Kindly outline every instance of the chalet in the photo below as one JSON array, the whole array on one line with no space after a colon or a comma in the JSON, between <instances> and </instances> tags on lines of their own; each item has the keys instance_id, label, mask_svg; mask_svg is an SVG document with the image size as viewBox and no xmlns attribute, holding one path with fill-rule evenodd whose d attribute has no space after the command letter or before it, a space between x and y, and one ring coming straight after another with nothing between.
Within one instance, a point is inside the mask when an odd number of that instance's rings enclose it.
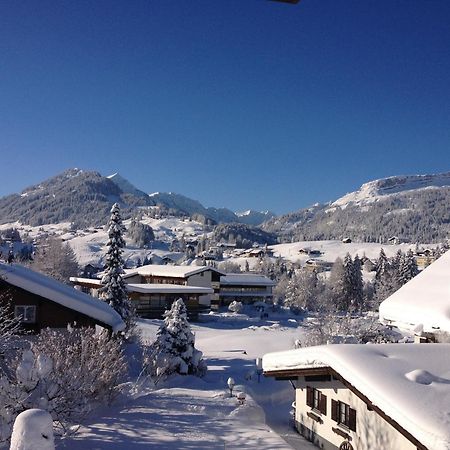
<instances>
[{"instance_id":1,"label":"chalet","mask_svg":"<svg viewBox=\"0 0 450 450\"><path fill-rule=\"evenodd\" d=\"M313 258L309 259L305 262L305 268L312 271L320 272L327 271L331 270L333 263L332 263L318 259Z\"/></svg>"},{"instance_id":2,"label":"chalet","mask_svg":"<svg viewBox=\"0 0 450 450\"><path fill-rule=\"evenodd\" d=\"M9 299L16 317L20 317L25 329L36 332L43 328L65 328L69 323L78 326L93 326L98 325L116 332L124 329L125 325L118 313L107 304L58 281L17 264L6 264L0 263L0 296Z\"/></svg>"},{"instance_id":3,"label":"chalet","mask_svg":"<svg viewBox=\"0 0 450 450\"><path fill-rule=\"evenodd\" d=\"M325 450L450 450L450 431L448 419L450 415L450 344L419 345L415 344L342 344L311 347L263 355L263 374L267 376L290 381L295 390L295 426L302 435L317 446Z\"/></svg>"},{"instance_id":4,"label":"chalet","mask_svg":"<svg viewBox=\"0 0 450 450\"><path fill-rule=\"evenodd\" d=\"M438 258L432 253L434 252L430 249L424 249L426 250L422 250L415 252L414 256L417 266L419 270L422 270L429 266L432 262L433 262Z\"/></svg>"},{"instance_id":5,"label":"chalet","mask_svg":"<svg viewBox=\"0 0 450 450\"><path fill-rule=\"evenodd\" d=\"M266 256L268 257L272 257L274 252L270 249L266 248L267 247L262 248L256 247L258 248L253 248L249 249L244 252L245 256L251 258L262 258Z\"/></svg>"},{"instance_id":6,"label":"chalet","mask_svg":"<svg viewBox=\"0 0 450 450\"><path fill-rule=\"evenodd\" d=\"M301 248L297 251L301 254L312 256L321 256L323 252L317 249L303 248Z\"/></svg>"},{"instance_id":7,"label":"chalet","mask_svg":"<svg viewBox=\"0 0 450 450\"><path fill-rule=\"evenodd\" d=\"M225 273L209 266L191 266L151 265L146 265L134 269L126 270L123 278L129 292L129 296L136 308L137 313L142 317L151 318L161 318L166 308L167 310L175 299L181 298L185 301L190 319L197 319L199 312L209 311L212 301L218 301L218 297L220 282L220 276ZM75 277L71 277L71 282L78 288L94 296L101 296L99 290L103 286L100 279L90 279Z\"/></svg>"},{"instance_id":8,"label":"chalet","mask_svg":"<svg viewBox=\"0 0 450 450\"><path fill-rule=\"evenodd\" d=\"M242 274L227 274L220 277L219 305L228 305L233 301L238 301L247 304L253 304L256 302L260 302L271 303L273 300L273 294L272 290L276 283L264 275L252 273L246 273Z\"/></svg>"},{"instance_id":9,"label":"chalet","mask_svg":"<svg viewBox=\"0 0 450 450\"><path fill-rule=\"evenodd\" d=\"M393 326L405 331L414 332L420 340L429 340L434 341L437 335L443 333L450 333L450 251L447 252L381 303L379 308L380 320L383 324Z\"/></svg>"}]
</instances>

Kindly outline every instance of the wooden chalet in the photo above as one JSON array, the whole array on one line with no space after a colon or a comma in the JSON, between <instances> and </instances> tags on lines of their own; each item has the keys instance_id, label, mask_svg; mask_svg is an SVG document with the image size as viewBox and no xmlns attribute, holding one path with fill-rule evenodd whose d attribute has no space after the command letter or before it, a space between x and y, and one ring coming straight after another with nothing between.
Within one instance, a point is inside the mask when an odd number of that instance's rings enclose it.
<instances>
[{"instance_id":1,"label":"wooden chalet","mask_svg":"<svg viewBox=\"0 0 450 450\"><path fill-rule=\"evenodd\" d=\"M107 304L73 288L35 271L16 264L8 264L0 263L0 300L10 305L16 317L20 317L23 327L29 331L37 332L43 328L65 328L69 324L76 326L93 326L98 325L116 332L125 328L125 324L118 313Z\"/></svg>"}]
</instances>

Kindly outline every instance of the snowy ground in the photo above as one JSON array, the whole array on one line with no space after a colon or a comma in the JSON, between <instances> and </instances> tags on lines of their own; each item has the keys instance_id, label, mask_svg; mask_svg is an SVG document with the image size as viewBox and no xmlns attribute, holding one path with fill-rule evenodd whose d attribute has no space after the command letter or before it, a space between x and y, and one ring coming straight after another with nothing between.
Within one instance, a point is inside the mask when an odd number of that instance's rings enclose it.
<instances>
[{"instance_id":1,"label":"snowy ground","mask_svg":"<svg viewBox=\"0 0 450 450\"><path fill-rule=\"evenodd\" d=\"M360 258L365 256L374 261L378 258L382 247L388 257L393 257L397 253L399 249L406 253L410 249L415 250L415 244L408 244L404 243L400 244L361 243L357 242L347 243L337 240L327 240L325 241L303 241L286 244L280 244L268 247L274 251L274 256L280 256L290 261L303 263L312 258L328 262L334 262L338 257L343 258L348 252L353 257L358 254ZM298 252L301 249L317 250L321 252L320 256L311 256ZM434 246L425 244L420 247L427 248Z\"/></svg>"},{"instance_id":2,"label":"snowy ground","mask_svg":"<svg viewBox=\"0 0 450 450\"><path fill-rule=\"evenodd\" d=\"M355 243L345 244L338 240L329 240L327 241L305 241L269 246L274 252L275 257L280 256L289 261L304 264L308 259L313 258L332 263L339 257L343 258L348 251L354 257L357 253L360 257L365 256L373 260L377 258L382 247L388 257L392 257L400 248L404 253L409 249L415 250L415 244L399 244ZM130 266L134 265L139 258L142 262L146 257L152 257L157 260L167 255L176 261L184 255L180 252L172 252L168 250L170 243L175 239L195 240L204 235L204 226L200 223L192 220L173 217L154 219L145 215L141 222L153 227L156 239L149 248L137 248L126 235L126 246L123 257ZM107 232L101 227L74 231L70 231L70 223L65 223L32 227L17 222L8 224L0 225L0 230L13 227L19 230L23 238L34 239L43 234L59 236L71 246L75 253L79 264L83 267L88 264L102 265L108 239ZM226 260L240 265L243 270L247 262L251 269L258 270L259 259L233 255L226 251L224 256ZM301 249L318 250L322 253L318 256L312 256L298 251ZM420 247L427 248L436 246L424 244ZM130 220L124 221L125 226L129 226ZM9 250L5 246L4 251Z\"/></svg>"},{"instance_id":3,"label":"snowy ground","mask_svg":"<svg viewBox=\"0 0 450 450\"><path fill-rule=\"evenodd\" d=\"M255 359L267 352L292 348L293 343L303 332L293 320L285 320L275 324L238 319L236 321L210 322L194 325L197 348L203 351L209 367L207 376L202 379L178 376L155 388L143 388L132 397L121 397L116 405L98 412L75 436L59 443L58 447L73 450L83 449L116 450L148 447L162 449L287 449L294 448L311 450L315 448L293 431L290 420L290 407L294 398L294 390L289 383L262 378L259 384L255 371ZM244 406L239 406L235 397L230 398L226 382L231 375L236 381L235 392L246 392L247 398ZM141 321L143 336L152 341L158 327L158 321Z\"/></svg>"}]
</instances>

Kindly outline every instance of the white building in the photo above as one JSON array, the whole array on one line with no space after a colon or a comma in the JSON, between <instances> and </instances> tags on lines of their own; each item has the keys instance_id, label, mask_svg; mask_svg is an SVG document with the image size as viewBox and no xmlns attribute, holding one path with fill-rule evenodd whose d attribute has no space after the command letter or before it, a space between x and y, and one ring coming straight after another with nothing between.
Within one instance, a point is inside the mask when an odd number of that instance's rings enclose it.
<instances>
[{"instance_id":1,"label":"white building","mask_svg":"<svg viewBox=\"0 0 450 450\"><path fill-rule=\"evenodd\" d=\"M218 301L220 278L225 273L211 266L182 266L160 265L147 265L134 269L126 270L123 278L132 301L138 314L142 317L153 318L161 317L165 310L170 308L171 303L178 298L182 298L186 304L190 318L195 320L199 313L210 309L211 301ZM80 289L95 296L99 296L99 290L102 286L101 280L76 277L71 277L70 281Z\"/></svg>"},{"instance_id":2,"label":"white building","mask_svg":"<svg viewBox=\"0 0 450 450\"><path fill-rule=\"evenodd\" d=\"M258 302L272 302L273 298L272 288L277 284L272 280L264 275L253 273L243 273L241 274L227 274L220 277L220 305L228 305L233 301L238 301L247 304L252 304Z\"/></svg>"},{"instance_id":3,"label":"white building","mask_svg":"<svg viewBox=\"0 0 450 450\"><path fill-rule=\"evenodd\" d=\"M325 450L450 450L450 344L417 345L413 344L347 344L312 347L269 354L263 357L264 375L291 381L295 388L295 424L300 433L319 447Z\"/></svg>"},{"instance_id":4,"label":"white building","mask_svg":"<svg viewBox=\"0 0 450 450\"><path fill-rule=\"evenodd\" d=\"M381 303L379 310L380 320L383 324L395 326L402 330L411 331L432 338L438 332L445 332L450 333L450 251L448 251L388 298Z\"/></svg>"}]
</instances>

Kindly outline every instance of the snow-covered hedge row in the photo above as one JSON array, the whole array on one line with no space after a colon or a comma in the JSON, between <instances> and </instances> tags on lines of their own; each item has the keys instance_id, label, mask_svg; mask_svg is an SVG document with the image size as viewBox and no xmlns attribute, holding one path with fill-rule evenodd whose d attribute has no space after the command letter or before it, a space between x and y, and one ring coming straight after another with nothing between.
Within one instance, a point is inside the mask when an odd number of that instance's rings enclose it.
<instances>
[{"instance_id":1,"label":"snow-covered hedge row","mask_svg":"<svg viewBox=\"0 0 450 450\"><path fill-rule=\"evenodd\" d=\"M96 404L110 402L126 369L121 342L112 337L106 332L96 334L94 329L69 329L65 331L48 329L41 332L36 341L16 359L6 361L5 368L0 374L0 443L9 439L15 417L23 411L32 408L40 408L48 411L52 416L58 429L64 433L71 424L80 422Z\"/></svg>"}]
</instances>

